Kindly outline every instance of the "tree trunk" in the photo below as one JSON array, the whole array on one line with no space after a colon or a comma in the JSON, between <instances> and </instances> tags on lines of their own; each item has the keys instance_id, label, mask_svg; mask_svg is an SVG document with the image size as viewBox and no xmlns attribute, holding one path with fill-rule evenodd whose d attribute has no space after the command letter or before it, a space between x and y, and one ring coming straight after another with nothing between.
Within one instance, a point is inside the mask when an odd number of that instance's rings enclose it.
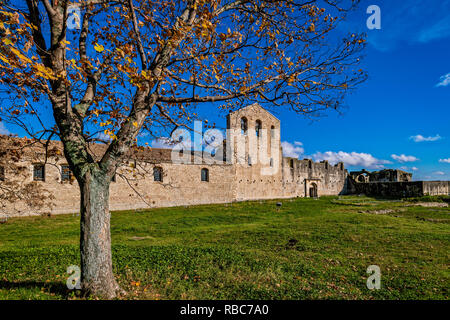
<instances>
[{"instance_id":1,"label":"tree trunk","mask_svg":"<svg viewBox=\"0 0 450 320\"><path fill-rule=\"evenodd\" d=\"M81 194L81 234L80 239L81 261L81 286L84 293L108 299L112 299L116 297L120 289L114 278L112 267L110 227L109 198L109 190L110 182L107 174L99 170L93 169L86 173L82 181L79 182Z\"/></svg>"}]
</instances>

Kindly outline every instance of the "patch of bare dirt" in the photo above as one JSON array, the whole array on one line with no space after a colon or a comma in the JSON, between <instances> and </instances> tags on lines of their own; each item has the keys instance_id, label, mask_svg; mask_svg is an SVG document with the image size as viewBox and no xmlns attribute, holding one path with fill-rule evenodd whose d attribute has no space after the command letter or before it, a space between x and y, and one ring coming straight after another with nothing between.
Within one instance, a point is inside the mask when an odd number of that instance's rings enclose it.
<instances>
[{"instance_id":1,"label":"patch of bare dirt","mask_svg":"<svg viewBox=\"0 0 450 320\"><path fill-rule=\"evenodd\" d=\"M448 207L448 203L440 202L420 202L418 203L410 205L413 206L430 207Z\"/></svg>"},{"instance_id":2,"label":"patch of bare dirt","mask_svg":"<svg viewBox=\"0 0 450 320\"><path fill-rule=\"evenodd\" d=\"M135 240L136 241L148 239L153 239L153 237L149 236L140 237L136 236L134 236L128 239L133 240Z\"/></svg>"},{"instance_id":3,"label":"patch of bare dirt","mask_svg":"<svg viewBox=\"0 0 450 320\"><path fill-rule=\"evenodd\" d=\"M393 213L405 211L404 209L382 209L380 210L363 210L358 212L360 213L364 213L380 215Z\"/></svg>"}]
</instances>

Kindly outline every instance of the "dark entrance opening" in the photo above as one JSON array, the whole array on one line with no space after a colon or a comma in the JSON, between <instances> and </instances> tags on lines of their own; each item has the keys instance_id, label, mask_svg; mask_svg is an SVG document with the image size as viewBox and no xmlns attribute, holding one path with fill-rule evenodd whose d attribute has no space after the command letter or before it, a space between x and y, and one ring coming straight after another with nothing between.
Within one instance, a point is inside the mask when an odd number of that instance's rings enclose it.
<instances>
[{"instance_id":1,"label":"dark entrance opening","mask_svg":"<svg viewBox=\"0 0 450 320\"><path fill-rule=\"evenodd\" d=\"M316 198L318 195L317 188L317 184L313 183L312 183L309 189L309 196L312 198Z\"/></svg>"}]
</instances>

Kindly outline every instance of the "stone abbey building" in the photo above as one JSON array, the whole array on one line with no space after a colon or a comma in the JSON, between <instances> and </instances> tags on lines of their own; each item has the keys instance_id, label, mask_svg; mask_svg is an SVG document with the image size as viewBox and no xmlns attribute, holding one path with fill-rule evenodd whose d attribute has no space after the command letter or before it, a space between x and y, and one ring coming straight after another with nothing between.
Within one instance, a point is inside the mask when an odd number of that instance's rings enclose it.
<instances>
[{"instance_id":1,"label":"stone abbey building","mask_svg":"<svg viewBox=\"0 0 450 320\"><path fill-rule=\"evenodd\" d=\"M326 161L318 163L308 159L302 160L282 156L280 140L280 121L256 103L231 113L227 117L227 135L226 140L228 147L224 147L223 156L230 161L211 163L202 159L185 163L177 163L173 159L173 151L169 149L144 148L130 156L128 162L119 169L110 187L110 210L119 210L142 209L152 207L174 206L219 203L229 203L234 201L336 195L346 193L347 179L348 174L342 162L332 166ZM55 199L51 213L74 213L79 211L79 188L70 171L65 157L49 157L44 165L42 160L31 159L23 164L29 168L29 179L39 184L52 193ZM42 213L39 209L31 210L17 202L9 211L8 215ZM263 139L267 148L267 161L260 161L259 145ZM95 156L103 153L107 146L95 143L91 148L91 153ZM258 144L256 155L252 155L251 145ZM192 152L190 158L201 157L201 152ZM62 150L61 142L51 142ZM2 179L9 179L7 171ZM268 132L265 136L260 132Z\"/></svg>"},{"instance_id":2,"label":"stone abbey building","mask_svg":"<svg viewBox=\"0 0 450 320\"><path fill-rule=\"evenodd\" d=\"M342 162L332 166L327 161L315 162L309 159L299 160L295 158L283 157L280 141L280 121L257 103L230 113L227 117L227 135L223 143L213 157L211 153L186 150L159 149L145 147L131 153L127 161L118 170L110 186L110 210L127 210L157 207L220 203L228 203L237 201L302 197L315 197L329 195L340 195L348 193L389 196L417 196L425 194L449 194L449 182L421 182L411 181L411 174L397 170L385 170L373 173L365 171L348 173ZM62 152L62 144L58 141L51 141L52 147L60 150L57 156L53 155L46 157L43 149L38 152L39 156L23 160L21 165L27 168L25 179L41 185L53 195L53 208L31 208L20 201L2 208L2 214L12 215L26 215L44 213L75 213L79 211L80 194L77 182L73 177ZM90 151L94 157L101 157L106 149L106 144L91 144ZM15 179L8 172L0 167L0 184L7 179Z\"/></svg>"}]
</instances>

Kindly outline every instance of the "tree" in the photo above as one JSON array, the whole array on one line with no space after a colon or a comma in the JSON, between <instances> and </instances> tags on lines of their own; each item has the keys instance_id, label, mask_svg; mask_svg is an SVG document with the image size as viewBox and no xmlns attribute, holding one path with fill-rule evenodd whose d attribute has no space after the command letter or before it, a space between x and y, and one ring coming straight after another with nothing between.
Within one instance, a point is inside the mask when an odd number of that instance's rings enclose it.
<instances>
[{"instance_id":1,"label":"tree","mask_svg":"<svg viewBox=\"0 0 450 320\"><path fill-rule=\"evenodd\" d=\"M85 291L108 298L114 298L120 290L112 273L109 205L109 184L116 170L136 142L138 132L145 130L157 137L165 128L187 126L196 117L195 108L198 104L209 103L224 109L233 109L254 102L273 108L285 106L300 114L314 114L329 109L339 110L346 93L365 79L367 75L357 67L365 44L364 35L356 34L341 35L335 27L358 2L346 0L221 0L175 0L165 1L143 0L24 0L22 5L3 0L0 10L1 21L0 64L2 99L1 120L20 126L35 140L44 140L57 135L64 145L64 154L79 184L81 195L81 251L82 287ZM100 160L94 158L87 148L90 142L99 140L99 132L110 137L102 140L109 145Z\"/></svg>"}]
</instances>

